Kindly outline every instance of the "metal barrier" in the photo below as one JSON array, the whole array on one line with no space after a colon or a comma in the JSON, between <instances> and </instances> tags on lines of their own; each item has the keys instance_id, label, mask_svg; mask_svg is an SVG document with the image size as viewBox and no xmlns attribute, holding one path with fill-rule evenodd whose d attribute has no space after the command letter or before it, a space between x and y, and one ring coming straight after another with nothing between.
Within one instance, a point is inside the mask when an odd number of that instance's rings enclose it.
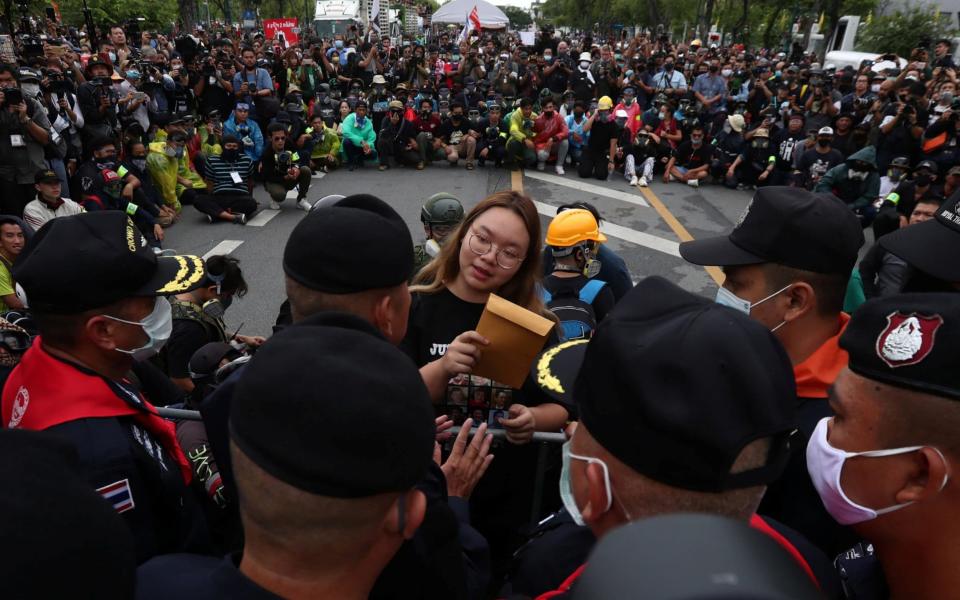
<instances>
[{"instance_id":1,"label":"metal barrier","mask_svg":"<svg viewBox=\"0 0 960 600\"><path fill-rule=\"evenodd\" d=\"M547 456L547 443L564 443L567 439L563 433L555 432L534 432L531 443L539 443L534 486L534 496L531 508L531 525L535 525L539 520L540 507L542 503L542 489L545 476ZM199 411L164 407L157 407L158 414L165 419L179 420L202 421ZM501 429L488 429L488 433L496 439L506 439L506 432ZM452 435L456 435L461 430L461 426L454 426L449 430ZM472 428L471 435L476 433L478 429Z\"/></svg>"}]
</instances>

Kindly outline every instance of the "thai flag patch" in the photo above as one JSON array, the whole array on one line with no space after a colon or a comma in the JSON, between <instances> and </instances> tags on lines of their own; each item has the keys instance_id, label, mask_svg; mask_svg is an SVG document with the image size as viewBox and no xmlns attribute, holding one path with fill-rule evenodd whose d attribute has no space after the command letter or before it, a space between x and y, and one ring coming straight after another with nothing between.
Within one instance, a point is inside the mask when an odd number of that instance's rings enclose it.
<instances>
[{"instance_id":1,"label":"thai flag patch","mask_svg":"<svg viewBox=\"0 0 960 600\"><path fill-rule=\"evenodd\" d=\"M135 506L128 479L124 479L102 487L96 490L105 500L111 504L117 513L122 513L133 509Z\"/></svg>"}]
</instances>

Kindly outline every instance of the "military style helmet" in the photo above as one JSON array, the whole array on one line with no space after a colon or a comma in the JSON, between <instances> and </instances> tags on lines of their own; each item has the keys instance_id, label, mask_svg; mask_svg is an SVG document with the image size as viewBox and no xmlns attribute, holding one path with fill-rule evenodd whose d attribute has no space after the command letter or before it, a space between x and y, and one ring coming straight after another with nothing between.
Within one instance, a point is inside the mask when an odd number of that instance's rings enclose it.
<instances>
[{"instance_id":1,"label":"military style helmet","mask_svg":"<svg viewBox=\"0 0 960 600\"><path fill-rule=\"evenodd\" d=\"M454 225L460 222L464 216L464 210L460 201L454 195L444 192L440 192L429 197L421 210L421 221L426 224L435 225L441 225L443 224Z\"/></svg>"},{"instance_id":2,"label":"military style helmet","mask_svg":"<svg viewBox=\"0 0 960 600\"><path fill-rule=\"evenodd\" d=\"M898 156L891 161L890 166L892 168L899 168L908 171L910 170L910 162L908 158L904 156Z\"/></svg>"}]
</instances>

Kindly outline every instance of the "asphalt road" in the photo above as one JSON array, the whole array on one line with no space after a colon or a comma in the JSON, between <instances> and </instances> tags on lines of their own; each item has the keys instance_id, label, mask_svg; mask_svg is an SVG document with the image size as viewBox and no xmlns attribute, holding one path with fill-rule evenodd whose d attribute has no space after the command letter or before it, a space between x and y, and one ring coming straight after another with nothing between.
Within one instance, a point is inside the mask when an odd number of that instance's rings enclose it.
<instances>
[{"instance_id":1,"label":"asphalt road","mask_svg":"<svg viewBox=\"0 0 960 600\"><path fill-rule=\"evenodd\" d=\"M328 194L371 193L389 202L406 220L416 243L424 236L418 213L425 198L439 191L451 192L461 199L467 210L492 192L521 186L538 204L544 230L558 205L579 200L589 201L599 209L605 221L601 228L609 239L608 245L625 259L634 280L658 274L693 292L712 298L716 289L715 277L703 268L686 263L676 253L680 239L704 237L728 233L749 202L752 193L731 190L710 184L694 189L684 184L655 182L646 191L630 187L620 174L606 181L584 180L571 173L560 178L549 166L545 172L527 171L523 177L502 169L482 168L473 171L436 164L423 171L402 168L381 172L371 168L348 173L344 168L313 180L308 197L311 203ZM234 302L225 317L229 328L250 335L269 335L283 296L282 252L290 231L305 214L288 199L279 211L261 210L246 227L227 223L209 224L193 207L185 207L182 220L168 230L164 246L185 253L204 255L227 253L239 258L251 292ZM262 208L270 201L261 187L254 193Z\"/></svg>"}]
</instances>

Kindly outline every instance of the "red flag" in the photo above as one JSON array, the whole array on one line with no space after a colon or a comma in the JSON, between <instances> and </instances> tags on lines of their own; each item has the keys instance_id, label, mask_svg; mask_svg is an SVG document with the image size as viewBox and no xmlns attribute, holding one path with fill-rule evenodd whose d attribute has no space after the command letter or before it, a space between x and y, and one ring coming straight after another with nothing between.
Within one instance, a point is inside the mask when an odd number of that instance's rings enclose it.
<instances>
[{"instance_id":1,"label":"red flag","mask_svg":"<svg viewBox=\"0 0 960 600\"><path fill-rule=\"evenodd\" d=\"M469 15L469 19L473 25L473 29L479 32L482 28L477 9L476 4Z\"/></svg>"}]
</instances>

